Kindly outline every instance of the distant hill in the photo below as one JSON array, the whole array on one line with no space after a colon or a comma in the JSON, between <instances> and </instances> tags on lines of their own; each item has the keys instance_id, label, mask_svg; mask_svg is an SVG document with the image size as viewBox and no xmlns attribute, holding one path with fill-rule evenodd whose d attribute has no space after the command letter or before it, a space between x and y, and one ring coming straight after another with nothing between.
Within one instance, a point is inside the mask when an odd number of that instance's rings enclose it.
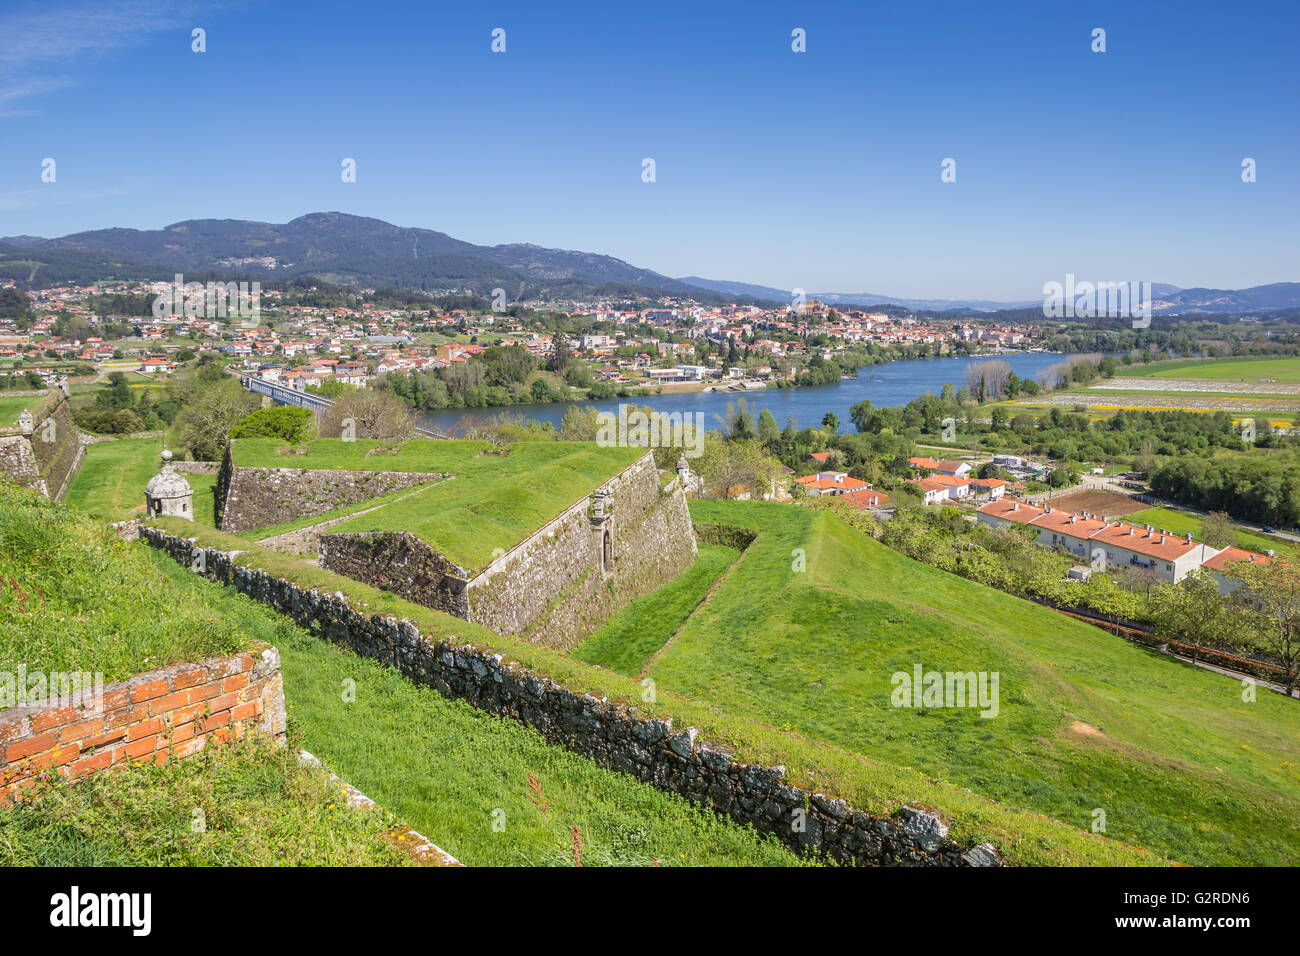
<instances>
[{"instance_id":1,"label":"distant hill","mask_svg":"<svg viewBox=\"0 0 1300 956\"><path fill-rule=\"evenodd\" d=\"M1153 290L1154 298L1153 309L1158 312L1172 313L1192 311L1234 313L1273 309L1300 308L1300 282L1280 282L1237 290L1224 290L1200 288L1183 289L1170 293Z\"/></svg>"},{"instance_id":2,"label":"distant hill","mask_svg":"<svg viewBox=\"0 0 1300 956\"><path fill-rule=\"evenodd\" d=\"M425 290L468 287L484 295L499 285L513 298L547 293L575 297L601 291L629 291L651 297L667 294L690 295L705 301L722 301L725 297L714 291L696 287L609 256L523 244L479 246L432 230L396 226L378 219L328 212L308 214L283 224L235 220L192 220L175 223L159 230L102 229L50 239L27 236L0 239L0 274L29 284L48 285L52 277L65 275L71 266L117 265L132 278L163 278L175 271L231 271L278 276L314 275L330 281ZM34 271L20 264L35 259L45 266Z\"/></svg>"},{"instance_id":3,"label":"distant hill","mask_svg":"<svg viewBox=\"0 0 1300 956\"><path fill-rule=\"evenodd\" d=\"M188 220L156 230L113 228L83 232L56 238L17 236L0 240L0 277L31 287L107 278L149 281L170 278L174 272L282 277L313 276L331 282L424 291L467 288L483 296L500 286L510 298L583 298L595 295L654 298L677 295L712 304L735 301L772 306L791 302L792 290L763 285L690 276L673 278L606 255L525 244L476 245L430 229L397 226L381 220L335 212L310 213L283 224L237 220ZM1193 312L1233 314L1300 307L1300 283L1277 283L1240 290L1186 289L1153 281L1154 309L1160 315ZM838 306L877 307L891 305L927 312L994 312L1040 308L1042 300L916 299L871 292L847 293L807 290L807 297Z\"/></svg>"},{"instance_id":4,"label":"distant hill","mask_svg":"<svg viewBox=\"0 0 1300 956\"><path fill-rule=\"evenodd\" d=\"M804 290L809 301L814 299L828 304L867 307L891 304L913 309L942 310L960 309L990 311L1041 305L1041 300L1010 302L983 300L914 299L875 293L841 293ZM792 290L691 276L680 278L681 282L731 294L768 298L789 303L793 294Z\"/></svg>"},{"instance_id":5,"label":"distant hill","mask_svg":"<svg viewBox=\"0 0 1300 956\"><path fill-rule=\"evenodd\" d=\"M963 311L992 312L1041 307L1042 299L1011 301L972 299L916 299L876 293L852 293L818 292L806 290L807 298L833 305L868 307L895 305L926 312ZM680 277L681 282L733 295L745 295L790 302L793 290L784 290L766 286L720 280L713 280L695 276ZM1179 292L1179 287L1166 283L1152 282L1152 298L1160 299Z\"/></svg>"}]
</instances>

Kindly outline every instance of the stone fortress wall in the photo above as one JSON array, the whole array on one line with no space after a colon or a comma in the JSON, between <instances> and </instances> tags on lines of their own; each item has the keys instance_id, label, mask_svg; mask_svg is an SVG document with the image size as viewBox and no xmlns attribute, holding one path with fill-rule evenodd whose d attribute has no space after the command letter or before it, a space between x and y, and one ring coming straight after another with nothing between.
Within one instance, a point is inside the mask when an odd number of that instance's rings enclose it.
<instances>
[{"instance_id":1,"label":"stone fortress wall","mask_svg":"<svg viewBox=\"0 0 1300 956\"><path fill-rule=\"evenodd\" d=\"M63 391L55 390L32 405L30 427L7 429L5 434L0 434L0 473L20 486L37 491L51 500L60 501L80 468L85 455L81 436L72 418L69 399Z\"/></svg>"},{"instance_id":2,"label":"stone fortress wall","mask_svg":"<svg viewBox=\"0 0 1300 956\"><path fill-rule=\"evenodd\" d=\"M450 561L412 534L396 531L320 535L320 566L367 584L399 594L408 600L479 623L499 633L517 635L537 644L567 649L578 643L621 607L680 575L695 560L697 549L684 494L677 479L662 489L652 453L647 453L474 575Z\"/></svg>"},{"instance_id":3,"label":"stone fortress wall","mask_svg":"<svg viewBox=\"0 0 1300 956\"><path fill-rule=\"evenodd\" d=\"M221 530L233 533L290 522L303 517L320 514L419 484L444 479L448 475L437 473L362 471L253 467L236 466L233 461L233 450L228 448L216 479L216 521Z\"/></svg>"}]
</instances>

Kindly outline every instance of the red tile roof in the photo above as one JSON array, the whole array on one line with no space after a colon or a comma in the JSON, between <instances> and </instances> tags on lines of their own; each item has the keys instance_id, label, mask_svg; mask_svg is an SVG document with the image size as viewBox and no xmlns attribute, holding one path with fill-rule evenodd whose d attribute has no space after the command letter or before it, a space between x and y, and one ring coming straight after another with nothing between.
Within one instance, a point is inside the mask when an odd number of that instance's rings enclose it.
<instances>
[{"instance_id":1,"label":"red tile roof","mask_svg":"<svg viewBox=\"0 0 1300 956\"><path fill-rule=\"evenodd\" d=\"M871 508L884 508L894 505L893 501L887 494L869 489L862 489L855 491L849 492L841 497L857 503L862 509Z\"/></svg>"},{"instance_id":2,"label":"red tile roof","mask_svg":"<svg viewBox=\"0 0 1300 956\"><path fill-rule=\"evenodd\" d=\"M1247 561L1254 564L1270 564L1272 559L1265 555L1262 555L1232 546L1230 546L1206 562L1202 566L1207 569L1217 571L1223 571L1228 564L1241 561Z\"/></svg>"},{"instance_id":3,"label":"red tile roof","mask_svg":"<svg viewBox=\"0 0 1300 956\"><path fill-rule=\"evenodd\" d=\"M1137 553L1159 558L1168 561L1174 561L1201 546L1200 543L1188 541L1184 538L1172 535L1156 530L1149 531L1123 522L1114 522L1106 526L1092 536L1091 540L1105 543Z\"/></svg>"},{"instance_id":4,"label":"red tile roof","mask_svg":"<svg viewBox=\"0 0 1300 956\"><path fill-rule=\"evenodd\" d=\"M1028 524L1038 517L1044 514L1044 509L1024 502L1004 497L984 505L977 509L979 513L1018 523Z\"/></svg>"}]
</instances>

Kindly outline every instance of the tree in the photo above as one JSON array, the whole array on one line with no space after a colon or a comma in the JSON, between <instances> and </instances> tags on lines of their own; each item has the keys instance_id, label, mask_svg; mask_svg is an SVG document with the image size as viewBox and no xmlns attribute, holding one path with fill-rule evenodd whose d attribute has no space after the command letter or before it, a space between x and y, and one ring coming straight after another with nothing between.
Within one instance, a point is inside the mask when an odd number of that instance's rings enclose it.
<instances>
[{"instance_id":1,"label":"tree","mask_svg":"<svg viewBox=\"0 0 1300 956\"><path fill-rule=\"evenodd\" d=\"M1202 538L1206 544L1217 549L1222 549L1234 543L1236 536L1236 530L1231 519L1227 513L1220 511L1215 511L1206 516L1202 522Z\"/></svg>"},{"instance_id":2,"label":"tree","mask_svg":"<svg viewBox=\"0 0 1300 956\"><path fill-rule=\"evenodd\" d=\"M760 413L758 421L758 440L765 445L778 441L780 437L780 429L772 412L768 409L763 409Z\"/></svg>"},{"instance_id":3,"label":"tree","mask_svg":"<svg viewBox=\"0 0 1300 956\"><path fill-rule=\"evenodd\" d=\"M218 380L201 383L192 389L175 421L175 428L180 441L196 460L214 461L221 458L228 443L230 432L236 424L257 407L259 399L242 388L238 381L222 373Z\"/></svg>"},{"instance_id":4,"label":"tree","mask_svg":"<svg viewBox=\"0 0 1300 956\"><path fill-rule=\"evenodd\" d=\"M1134 463L1139 472L1149 476L1154 468L1156 460L1155 456L1156 444L1150 439L1144 439L1141 443L1134 459Z\"/></svg>"},{"instance_id":5,"label":"tree","mask_svg":"<svg viewBox=\"0 0 1300 956\"><path fill-rule=\"evenodd\" d=\"M1077 482L1078 476L1067 464L1063 463L1062 465L1052 470L1046 477L1046 481L1049 486L1054 489L1059 489L1067 487Z\"/></svg>"},{"instance_id":6,"label":"tree","mask_svg":"<svg viewBox=\"0 0 1300 956\"><path fill-rule=\"evenodd\" d=\"M705 441L703 454L693 463L692 468L700 477L704 493L709 497L732 498L747 495L756 500L762 500L773 491L773 484L780 472L780 465L763 453L761 446L753 440L729 440L724 442Z\"/></svg>"},{"instance_id":7,"label":"tree","mask_svg":"<svg viewBox=\"0 0 1300 956\"><path fill-rule=\"evenodd\" d=\"M725 417L715 415L715 419L722 425L725 437L730 441L748 441L756 437L753 415L746 400L742 397L735 403L728 403Z\"/></svg>"},{"instance_id":8,"label":"tree","mask_svg":"<svg viewBox=\"0 0 1300 956\"><path fill-rule=\"evenodd\" d=\"M1232 623L1227 613L1226 603L1213 577L1208 573L1198 569L1178 583L1166 583L1155 588L1151 595L1151 615L1158 634L1192 645L1192 658L1196 660L1198 648L1226 643L1232 631Z\"/></svg>"},{"instance_id":9,"label":"tree","mask_svg":"<svg viewBox=\"0 0 1300 956\"><path fill-rule=\"evenodd\" d=\"M1243 649L1260 650L1274 658L1283 668L1283 684L1292 692L1300 685L1300 565L1274 560L1266 564L1246 561L1233 562L1224 573L1241 584L1232 594L1232 603L1242 625L1233 632L1247 638Z\"/></svg>"},{"instance_id":10,"label":"tree","mask_svg":"<svg viewBox=\"0 0 1300 956\"><path fill-rule=\"evenodd\" d=\"M568 408L561 421L559 439L563 441L595 441L600 425L599 414L595 407L589 405L583 406L572 405Z\"/></svg>"},{"instance_id":11,"label":"tree","mask_svg":"<svg viewBox=\"0 0 1300 956\"><path fill-rule=\"evenodd\" d=\"M567 337L563 331L557 330L553 335L553 352L549 362L549 370L563 375L572 360L571 352Z\"/></svg>"},{"instance_id":12,"label":"tree","mask_svg":"<svg viewBox=\"0 0 1300 956\"><path fill-rule=\"evenodd\" d=\"M415 435L413 407L384 390L364 389L342 395L322 416L321 432L326 435L358 439L370 439L388 442L404 441Z\"/></svg>"},{"instance_id":13,"label":"tree","mask_svg":"<svg viewBox=\"0 0 1300 956\"><path fill-rule=\"evenodd\" d=\"M1144 593L1149 599L1153 590L1160 582L1160 573L1153 568L1141 565L1122 566L1111 572L1110 576L1119 587L1135 593Z\"/></svg>"},{"instance_id":14,"label":"tree","mask_svg":"<svg viewBox=\"0 0 1300 956\"><path fill-rule=\"evenodd\" d=\"M286 406L274 406L256 411L242 419L231 431L230 437L234 439L256 437L268 437L279 438L296 444L314 436L315 424L313 411L305 408Z\"/></svg>"},{"instance_id":15,"label":"tree","mask_svg":"<svg viewBox=\"0 0 1300 956\"><path fill-rule=\"evenodd\" d=\"M96 396L96 403L97 407L117 410L126 408L132 404L132 394L125 373L117 370L109 374L107 378L107 387L99 392Z\"/></svg>"},{"instance_id":16,"label":"tree","mask_svg":"<svg viewBox=\"0 0 1300 956\"><path fill-rule=\"evenodd\" d=\"M821 425L833 433L838 433L840 426L840 422L837 415L833 412L827 411L823 417Z\"/></svg>"},{"instance_id":17,"label":"tree","mask_svg":"<svg viewBox=\"0 0 1300 956\"><path fill-rule=\"evenodd\" d=\"M1007 390L1007 384L1012 373L1011 367L1006 361L999 359L981 359L967 364L964 373L965 383L975 401L980 404L1005 397Z\"/></svg>"}]
</instances>

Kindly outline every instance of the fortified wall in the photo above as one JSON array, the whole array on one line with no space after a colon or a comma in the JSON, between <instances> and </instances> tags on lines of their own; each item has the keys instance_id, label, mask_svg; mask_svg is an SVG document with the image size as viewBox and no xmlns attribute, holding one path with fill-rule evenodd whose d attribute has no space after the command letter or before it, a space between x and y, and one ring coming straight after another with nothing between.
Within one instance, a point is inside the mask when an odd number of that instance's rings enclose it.
<instances>
[{"instance_id":1,"label":"fortified wall","mask_svg":"<svg viewBox=\"0 0 1300 956\"><path fill-rule=\"evenodd\" d=\"M621 607L682 574L696 558L697 547L684 494L677 479L662 489L652 452L645 455L475 574L457 565L412 534L400 531L327 534L320 535L320 566L398 595L415 603L456 615L504 634L516 635L537 644L565 649L576 645Z\"/></svg>"},{"instance_id":2,"label":"fortified wall","mask_svg":"<svg viewBox=\"0 0 1300 956\"><path fill-rule=\"evenodd\" d=\"M84 455L80 434L72 418L69 400L64 392L55 390L36 403L14 428L0 430L0 474L19 485L37 491L53 501L61 501L72 479L80 468Z\"/></svg>"},{"instance_id":3,"label":"fortified wall","mask_svg":"<svg viewBox=\"0 0 1300 956\"><path fill-rule=\"evenodd\" d=\"M671 719L646 718L626 706L576 692L486 650L426 639L412 621L356 611L340 591L328 595L234 562L237 553L199 547L194 540L171 535L159 528L141 527L140 536L184 565L203 568L203 574L277 610L318 635L396 668L416 682L491 713L510 718L538 731L546 741L595 760L603 766L709 806L794 848L824 853L834 860L861 865L998 866L1001 862L990 845L964 846L954 841L940 815L922 807L905 806L894 816L875 816L854 809L844 801L789 785L783 768L737 763L729 750L702 741L694 727L675 728Z\"/></svg>"},{"instance_id":4,"label":"fortified wall","mask_svg":"<svg viewBox=\"0 0 1300 956\"><path fill-rule=\"evenodd\" d=\"M324 513L415 485L443 479L448 475L439 473L359 471L255 467L236 466L233 461L233 447L227 449L216 482L216 522L222 531L233 533L290 522L300 518Z\"/></svg>"}]
</instances>

